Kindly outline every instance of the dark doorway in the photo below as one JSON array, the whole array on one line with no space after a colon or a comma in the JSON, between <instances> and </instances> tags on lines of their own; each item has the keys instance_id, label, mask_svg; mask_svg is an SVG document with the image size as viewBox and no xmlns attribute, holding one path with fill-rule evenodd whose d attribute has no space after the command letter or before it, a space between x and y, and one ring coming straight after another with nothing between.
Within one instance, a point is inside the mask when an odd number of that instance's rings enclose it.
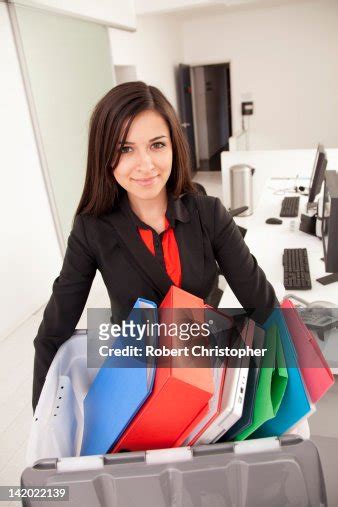
<instances>
[{"instance_id":1,"label":"dark doorway","mask_svg":"<svg viewBox=\"0 0 338 507\"><path fill-rule=\"evenodd\" d=\"M190 124L185 129L190 147L195 155L196 167L200 170L221 170L220 153L229 149L229 138L232 134L231 103L230 68L229 63L190 67L186 65L179 65L179 96L181 120L182 124Z\"/></svg>"},{"instance_id":2,"label":"dark doorway","mask_svg":"<svg viewBox=\"0 0 338 507\"><path fill-rule=\"evenodd\" d=\"M181 124L186 135L189 144L192 168L193 172L197 170L195 138L193 115L192 92L190 69L189 65L180 64L178 70L178 93L179 109Z\"/></svg>"}]
</instances>

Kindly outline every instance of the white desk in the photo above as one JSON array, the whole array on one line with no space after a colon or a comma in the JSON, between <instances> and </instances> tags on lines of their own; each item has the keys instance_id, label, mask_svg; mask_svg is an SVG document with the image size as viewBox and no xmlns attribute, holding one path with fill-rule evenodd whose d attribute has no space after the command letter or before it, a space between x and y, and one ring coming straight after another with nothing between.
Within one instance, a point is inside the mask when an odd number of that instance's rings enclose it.
<instances>
[{"instance_id":1,"label":"white desk","mask_svg":"<svg viewBox=\"0 0 338 507\"><path fill-rule=\"evenodd\" d=\"M294 177L298 174L300 176L311 176L316 150L317 149L307 149L303 150L260 150L227 152L222 152L221 156L222 176L223 204L227 207L231 207L230 196L230 170L231 166L239 164L248 164L255 168L255 173L253 177L253 182L254 206L257 208L264 185L269 178L277 176L287 176ZM328 161L327 169L334 170L338 170L338 149L326 149Z\"/></svg>"},{"instance_id":2,"label":"white desk","mask_svg":"<svg viewBox=\"0 0 338 507\"><path fill-rule=\"evenodd\" d=\"M289 188L292 183L288 180L279 181L269 180L264 188L260 202L252 217L235 217L237 224L248 229L245 237L245 241L269 280L275 288L277 293L284 292L281 288L283 281L283 271L282 258L284 248L307 248L312 284L312 290L295 290L289 291L310 302L317 300L333 302L338 305L338 282L324 286L315 280L325 274L325 266L322 260L323 254L322 242L316 237L299 231L300 214L305 211L307 197L301 195L299 216L295 218L282 218L283 223L279 225L265 224L266 219L272 217L279 217L281 205L284 195L275 195L273 189ZM221 303L226 305L236 307L240 304L228 285L224 292ZM285 195L296 195L289 192Z\"/></svg>"},{"instance_id":3,"label":"white desk","mask_svg":"<svg viewBox=\"0 0 338 507\"><path fill-rule=\"evenodd\" d=\"M319 300L330 301L338 304L338 283L324 286L316 282L316 278L325 275L324 263L320 260L323 256L322 244L319 239L299 231L300 214L305 211L306 196L301 196L299 218L283 218L283 225L269 225L265 223L266 218L279 217L281 203L285 195L297 195L291 192L284 195L276 195L270 187L277 189L289 188L295 186L295 179L277 180L271 180L272 177L304 177L309 180L297 179L296 185L307 185L311 176L316 150L267 150L265 151L249 151L225 152L221 153L223 201L226 206L230 206L229 181L230 167L235 164L244 163L255 167L256 172L253 178L254 198L254 213L249 217L235 217L237 224L248 229L245 240L253 254L273 285L278 296L284 293L282 257L284 248L306 247L308 251L309 261L312 280L312 291L291 291L309 301ZM227 285L221 302L221 306L236 307L241 306L231 290ZM326 149L328 161L327 169L338 170L338 149ZM290 230L293 222L294 228Z\"/></svg>"},{"instance_id":4,"label":"white desk","mask_svg":"<svg viewBox=\"0 0 338 507\"><path fill-rule=\"evenodd\" d=\"M249 217L235 217L237 224L247 228L247 233L245 237L245 241L269 280L276 292L278 299L281 300L286 293L291 293L309 302L318 301L327 301L338 305L338 282L324 286L315 280L320 277L326 275L324 263L321 259L323 255L322 242L316 237L299 231L300 215L305 211L307 196L300 196L300 205L299 216L295 218L282 218L283 222L281 225L270 225L265 223L266 218L279 217L282 199L286 195L297 195L289 192L283 195L278 195L274 192L284 188L291 188L294 180L270 180L266 184L262 192L260 201L253 215ZM312 290L291 290L285 291L283 283L283 271L282 258L284 248L307 248L312 285ZM327 341L319 343L324 354L332 365L338 363L338 340L337 331L334 330ZM220 302L220 307L236 308L241 306L238 300L227 284ZM338 373L336 366L334 366L333 373Z\"/></svg>"}]
</instances>

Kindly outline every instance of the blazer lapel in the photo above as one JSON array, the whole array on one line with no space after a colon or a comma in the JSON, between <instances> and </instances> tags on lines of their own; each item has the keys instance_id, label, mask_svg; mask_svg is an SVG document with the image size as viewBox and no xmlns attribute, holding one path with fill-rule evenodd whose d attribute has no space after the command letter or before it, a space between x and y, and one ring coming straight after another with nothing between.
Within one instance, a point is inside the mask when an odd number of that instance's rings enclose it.
<instances>
[{"instance_id":1,"label":"blazer lapel","mask_svg":"<svg viewBox=\"0 0 338 507\"><path fill-rule=\"evenodd\" d=\"M180 198L175 200L169 197L168 219L172 223L176 221L174 231L179 250L182 276L182 289L197 295L201 292L204 269L204 254L202 225L197 206L192 210L188 211ZM126 206L126 201L122 199L121 206L106 216L115 230L118 241L126 256L147 282L163 298L173 284L167 273L159 262L151 253L138 235L136 228Z\"/></svg>"},{"instance_id":2,"label":"blazer lapel","mask_svg":"<svg viewBox=\"0 0 338 507\"><path fill-rule=\"evenodd\" d=\"M126 256L141 275L163 298L173 284L170 278L157 259L153 256L137 233L135 226L130 218L119 208L109 215L106 216L115 230L120 247L124 250Z\"/></svg>"}]
</instances>

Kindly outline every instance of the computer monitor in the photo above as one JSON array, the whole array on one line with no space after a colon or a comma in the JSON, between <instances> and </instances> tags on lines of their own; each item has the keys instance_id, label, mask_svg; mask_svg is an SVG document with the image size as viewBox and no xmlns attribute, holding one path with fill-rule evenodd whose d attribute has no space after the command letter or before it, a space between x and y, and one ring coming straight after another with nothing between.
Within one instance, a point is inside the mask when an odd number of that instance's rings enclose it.
<instances>
[{"instance_id":1,"label":"computer monitor","mask_svg":"<svg viewBox=\"0 0 338 507\"><path fill-rule=\"evenodd\" d=\"M320 192L324 180L325 172L327 164L327 160L324 148L320 143L318 146L313 169L309 189L308 204L308 208L311 207L311 204L314 203L317 196Z\"/></svg>"},{"instance_id":2,"label":"computer monitor","mask_svg":"<svg viewBox=\"0 0 338 507\"><path fill-rule=\"evenodd\" d=\"M326 285L338 281L338 172L329 170L325 174L325 179L324 192L321 209L319 214L322 219L321 227L323 248L324 253L325 271L332 274L323 277L317 280L320 284Z\"/></svg>"},{"instance_id":3,"label":"computer monitor","mask_svg":"<svg viewBox=\"0 0 338 507\"><path fill-rule=\"evenodd\" d=\"M312 186L314 175L315 173L318 160L318 157L320 152L324 152L324 147L320 142L317 147L317 149L313 166L310 183L310 187Z\"/></svg>"}]
</instances>

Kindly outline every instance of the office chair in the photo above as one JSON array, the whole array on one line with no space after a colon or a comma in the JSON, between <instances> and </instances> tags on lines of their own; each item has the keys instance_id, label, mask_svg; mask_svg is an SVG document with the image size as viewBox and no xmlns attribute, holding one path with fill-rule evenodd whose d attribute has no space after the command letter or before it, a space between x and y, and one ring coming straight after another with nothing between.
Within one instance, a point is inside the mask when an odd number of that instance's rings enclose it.
<instances>
[{"instance_id":1,"label":"office chair","mask_svg":"<svg viewBox=\"0 0 338 507\"><path fill-rule=\"evenodd\" d=\"M240 215L240 214L248 209L247 205L242 207L236 208L232 210L233 209L228 209L230 215L233 217ZM195 182L193 182L193 184L199 194L204 195L206 196L207 194L205 187L199 183ZM239 229L243 237L244 238L247 231L246 229L240 226L238 226Z\"/></svg>"}]
</instances>

